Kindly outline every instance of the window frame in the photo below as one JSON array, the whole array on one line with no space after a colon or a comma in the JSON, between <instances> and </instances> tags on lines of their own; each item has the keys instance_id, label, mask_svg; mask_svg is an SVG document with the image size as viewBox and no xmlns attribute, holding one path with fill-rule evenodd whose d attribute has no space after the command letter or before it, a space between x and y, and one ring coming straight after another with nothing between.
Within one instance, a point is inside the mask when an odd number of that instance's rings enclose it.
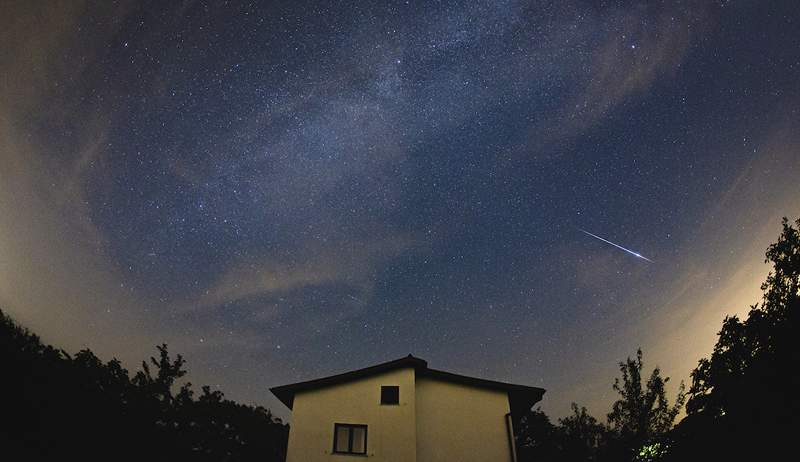
<instances>
[{"instance_id":1,"label":"window frame","mask_svg":"<svg viewBox=\"0 0 800 462\"><path fill-rule=\"evenodd\" d=\"M367 455L368 433L368 425L363 424L334 423L333 442L332 454L357 455ZM364 432L364 452L357 452L353 451L353 442L354 430L356 428L363 428ZM348 435L348 440L347 447L344 451L337 447L337 443L339 428L347 429Z\"/></svg>"},{"instance_id":2,"label":"window frame","mask_svg":"<svg viewBox=\"0 0 800 462\"><path fill-rule=\"evenodd\" d=\"M380 405L392 406L396 406L400 404L400 389L399 385L382 385L381 390ZM384 389L388 389L393 387L396 391L396 395L397 401L392 403L384 402Z\"/></svg>"}]
</instances>

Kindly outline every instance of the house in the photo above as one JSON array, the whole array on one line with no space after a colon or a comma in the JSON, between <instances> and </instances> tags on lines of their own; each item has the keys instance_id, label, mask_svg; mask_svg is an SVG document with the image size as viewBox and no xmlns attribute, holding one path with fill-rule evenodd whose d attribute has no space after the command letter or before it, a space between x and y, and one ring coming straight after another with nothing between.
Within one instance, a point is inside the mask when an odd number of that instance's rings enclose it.
<instances>
[{"instance_id":1,"label":"house","mask_svg":"<svg viewBox=\"0 0 800 462\"><path fill-rule=\"evenodd\" d=\"M345 461L366 457L375 461L398 462L493 462L516 461L512 418L530 409L544 394L544 389L465 376L429 368L426 361L410 355L400 359L332 376L271 388L272 393L292 411L292 417L288 445L287 462Z\"/></svg>"}]
</instances>

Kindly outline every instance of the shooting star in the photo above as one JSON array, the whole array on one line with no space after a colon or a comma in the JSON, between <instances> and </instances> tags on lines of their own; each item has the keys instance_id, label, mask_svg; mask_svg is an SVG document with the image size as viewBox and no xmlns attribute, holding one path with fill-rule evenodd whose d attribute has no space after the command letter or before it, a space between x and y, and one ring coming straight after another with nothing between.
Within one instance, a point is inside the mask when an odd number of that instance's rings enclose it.
<instances>
[{"instance_id":1,"label":"shooting star","mask_svg":"<svg viewBox=\"0 0 800 462\"><path fill-rule=\"evenodd\" d=\"M579 228L579 230L588 235L609 244L622 250L634 256L652 263L654 263L654 261L638 253L628 249L601 237Z\"/></svg>"},{"instance_id":2,"label":"shooting star","mask_svg":"<svg viewBox=\"0 0 800 462\"><path fill-rule=\"evenodd\" d=\"M351 298L351 299L363 304L364 302L358 298L350 294L347 294L348 297Z\"/></svg>"}]
</instances>

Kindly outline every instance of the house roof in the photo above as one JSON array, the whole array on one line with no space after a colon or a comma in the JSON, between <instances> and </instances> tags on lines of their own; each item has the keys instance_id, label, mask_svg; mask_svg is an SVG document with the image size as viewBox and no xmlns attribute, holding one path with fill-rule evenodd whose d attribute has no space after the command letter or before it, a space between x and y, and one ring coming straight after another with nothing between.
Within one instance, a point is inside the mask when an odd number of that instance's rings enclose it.
<instances>
[{"instance_id":1,"label":"house roof","mask_svg":"<svg viewBox=\"0 0 800 462\"><path fill-rule=\"evenodd\" d=\"M455 383L481 388L504 391L508 393L511 412L516 415L528 411L536 402L540 401L545 391L541 388L527 386L496 381L461 375L429 368L426 361L408 354L408 356L395 360L360 369L326 377L270 388L271 392L290 409L292 409L295 395L300 392L318 389L338 384L355 381L367 377L393 370L408 368L415 369L417 377L428 377L448 382Z\"/></svg>"}]
</instances>

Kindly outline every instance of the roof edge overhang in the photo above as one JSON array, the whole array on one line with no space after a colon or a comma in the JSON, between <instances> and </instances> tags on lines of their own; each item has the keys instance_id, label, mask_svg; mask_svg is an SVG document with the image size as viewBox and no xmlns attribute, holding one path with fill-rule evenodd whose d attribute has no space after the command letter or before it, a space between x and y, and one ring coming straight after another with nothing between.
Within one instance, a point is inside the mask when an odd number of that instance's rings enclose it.
<instances>
[{"instance_id":1,"label":"roof edge overhang","mask_svg":"<svg viewBox=\"0 0 800 462\"><path fill-rule=\"evenodd\" d=\"M439 370L428 368L425 360L409 355L403 358L360 369L318 379L306 381L270 388L271 392L284 404L292 410L295 395L300 392L312 390L349 382L397 369L414 368L420 376L480 388L503 391L508 393L509 405L512 415L517 416L531 409L533 405L542 399L545 389L496 381L461 375Z\"/></svg>"},{"instance_id":2,"label":"roof edge overhang","mask_svg":"<svg viewBox=\"0 0 800 462\"><path fill-rule=\"evenodd\" d=\"M508 393L510 411L512 415L516 417L530 410L532 406L541 400L546 390L542 388L496 381L457 374L439 370L431 369L422 370L422 376L433 378L453 383L457 383L474 387L502 391Z\"/></svg>"},{"instance_id":3,"label":"roof edge overhang","mask_svg":"<svg viewBox=\"0 0 800 462\"><path fill-rule=\"evenodd\" d=\"M293 407L294 395L299 392L322 388L333 385L350 382L366 377L394 370L406 368L423 369L427 368L427 362L409 354L408 356L395 360L360 369L330 376L312 380L306 381L270 388L270 390L278 399L290 409Z\"/></svg>"}]
</instances>

